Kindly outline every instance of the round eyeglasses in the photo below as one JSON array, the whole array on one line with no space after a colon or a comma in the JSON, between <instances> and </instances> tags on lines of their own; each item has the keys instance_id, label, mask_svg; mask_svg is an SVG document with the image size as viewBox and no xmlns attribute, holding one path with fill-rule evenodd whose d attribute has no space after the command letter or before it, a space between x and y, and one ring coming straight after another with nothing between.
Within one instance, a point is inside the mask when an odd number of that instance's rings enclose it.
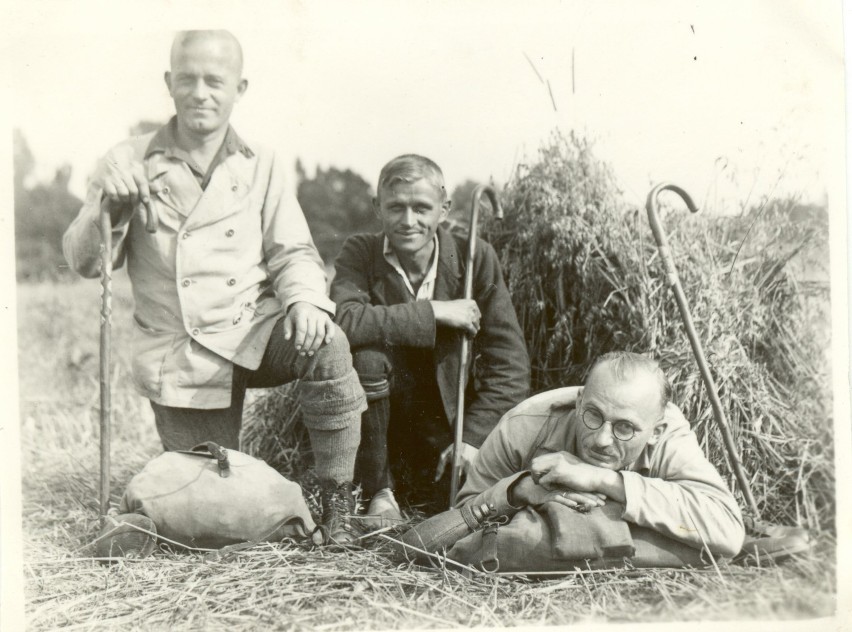
<instances>
[{"instance_id":1,"label":"round eyeglasses","mask_svg":"<svg viewBox=\"0 0 852 632\"><path fill-rule=\"evenodd\" d=\"M626 421L611 422L612 432L615 437L622 441L629 441L636 435L636 428L630 423ZM597 410L588 408L582 412L582 420L585 426L591 430L598 430L605 422L604 418Z\"/></svg>"}]
</instances>

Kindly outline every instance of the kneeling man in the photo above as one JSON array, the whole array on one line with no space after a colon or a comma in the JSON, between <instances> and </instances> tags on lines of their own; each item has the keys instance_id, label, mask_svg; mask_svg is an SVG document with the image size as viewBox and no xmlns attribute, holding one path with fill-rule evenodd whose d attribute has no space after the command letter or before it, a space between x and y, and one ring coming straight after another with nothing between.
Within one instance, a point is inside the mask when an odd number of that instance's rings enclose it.
<instances>
[{"instance_id":1,"label":"kneeling man","mask_svg":"<svg viewBox=\"0 0 852 632\"><path fill-rule=\"evenodd\" d=\"M412 154L396 157L381 169L374 206L383 228L382 233L357 235L347 239L337 260L331 296L337 305L336 320L353 346L354 365L368 398L368 409L362 418L362 437L355 470L366 498L372 497L367 514L393 519L401 518L393 489L430 512L444 510L449 499L449 467L453 442L452 423L456 415L460 336L473 336L471 374L467 383L462 458L463 468L467 470L482 442L503 414L527 397L529 386L529 358L494 248L480 240L473 264L473 299L463 299L466 243L439 226L451 210L440 167L427 157Z\"/></svg>"},{"instance_id":2,"label":"kneeling man","mask_svg":"<svg viewBox=\"0 0 852 632\"><path fill-rule=\"evenodd\" d=\"M480 530L460 540L458 526L448 524L463 519L470 528L486 517L515 529L517 547L505 543L496 555L517 558L515 566L538 565L528 570L549 570L557 550L570 560L572 547L579 551L598 550L598 557L606 557L598 545L616 532L635 550L637 566L672 565L671 559L693 564L703 548L715 555L736 555L742 548L745 533L740 510L723 480L704 455L686 419L670 400L671 388L657 362L630 352L613 352L600 357L590 371L584 387L561 388L534 396L507 413L483 444L456 501L456 516L438 516L417 526L406 538L410 543L427 542L430 549L451 548L449 556L467 562L472 559L471 548L486 549ZM454 531L457 543L437 535ZM598 543L576 542L581 537L593 537ZM588 519L576 511L566 510L564 505L587 513Z\"/></svg>"}]
</instances>

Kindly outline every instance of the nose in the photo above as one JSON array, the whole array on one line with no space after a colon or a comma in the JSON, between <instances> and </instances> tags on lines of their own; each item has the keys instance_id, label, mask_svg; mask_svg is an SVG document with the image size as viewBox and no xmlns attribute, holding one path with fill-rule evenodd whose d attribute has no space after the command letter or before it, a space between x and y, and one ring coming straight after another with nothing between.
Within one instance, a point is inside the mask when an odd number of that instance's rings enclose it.
<instances>
[{"instance_id":1,"label":"nose","mask_svg":"<svg viewBox=\"0 0 852 632\"><path fill-rule=\"evenodd\" d=\"M595 446L603 448L613 444L612 426L610 421L605 421L597 431L595 437Z\"/></svg>"},{"instance_id":2,"label":"nose","mask_svg":"<svg viewBox=\"0 0 852 632\"><path fill-rule=\"evenodd\" d=\"M414 226L416 221L414 212L411 207L407 207L404 212L402 218L403 226L410 227Z\"/></svg>"},{"instance_id":3,"label":"nose","mask_svg":"<svg viewBox=\"0 0 852 632\"><path fill-rule=\"evenodd\" d=\"M207 98L209 93L205 82L203 78L199 78L193 85L191 93L192 97L199 102L203 102Z\"/></svg>"}]
</instances>

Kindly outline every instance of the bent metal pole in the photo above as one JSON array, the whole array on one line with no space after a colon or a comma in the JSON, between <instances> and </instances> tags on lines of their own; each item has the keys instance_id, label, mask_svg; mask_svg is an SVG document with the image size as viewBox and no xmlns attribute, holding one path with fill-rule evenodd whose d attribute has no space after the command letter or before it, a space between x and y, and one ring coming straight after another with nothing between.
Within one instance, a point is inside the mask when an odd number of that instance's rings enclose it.
<instances>
[{"instance_id":1,"label":"bent metal pole","mask_svg":"<svg viewBox=\"0 0 852 632\"><path fill-rule=\"evenodd\" d=\"M451 485L449 504L452 509L459 487L461 468L461 453L464 418L464 398L468 368L468 358L471 338L463 331L460 335L461 340L460 344L456 417L454 425L454 440ZM503 212L495 191L490 185L479 185L473 192L470 213L469 236L465 271L464 294L464 299L473 299L473 276L474 260L477 238L478 220L480 201L483 194L487 195L491 203L496 219L503 219Z\"/></svg>"},{"instance_id":2,"label":"bent metal pole","mask_svg":"<svg viewBox=\"0 0 852 632\"><path fill-rule=\"evenodd\" d=\"M99 507L101 517L107 516L109 510L110 484L111 397L110 369L111 351L111 327L112 297L111 280L113 267L112 262L112 225L108 202L105 197L101 203L99 225L101 236L101 280L102 288L100 322L100 366L99 370L100 390L100 462ZM153 203L150 201L142 206L146 215L146 230L150 233L156 233L158 226L158 215Z\"/></svg>"},{"instance_id":3,"label":"bent metal pole","mask_svg":"<svg viewBox=\"0 0 852 632\"><path fill-rule=\"evenodd\" d=\"M670 248L658 218L657 207L657 198L662 191L667 190L677 193L684 201L691 212L696 213L698 209L686 191L678 186L670 183L662 183L655 186L648 195L646 206L649 221L666 273L666 283L671 287L683 321L685 329L711 402L715 420L723 440L731 467L747 503L757 519L759 512L747 478L739 458L732 434L720 401L715 383L710 371L702 346L695 329L685 295L678 276Z\"/></svg>"}]
</instances>

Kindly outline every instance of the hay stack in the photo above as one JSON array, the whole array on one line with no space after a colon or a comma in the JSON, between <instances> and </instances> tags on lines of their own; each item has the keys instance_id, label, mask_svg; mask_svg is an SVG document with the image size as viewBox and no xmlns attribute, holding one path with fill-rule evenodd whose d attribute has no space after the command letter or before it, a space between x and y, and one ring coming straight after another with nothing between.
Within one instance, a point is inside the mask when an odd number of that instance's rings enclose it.
<instances>
[{"instance_id":1,"label":"hay stack","mask_svg":"<svg viewBox=\"0 0 852 632\"><path fill-rule=\"evenodd\" d=\"M664 197L679 206L662 217L686 294L763 519L833 530L834 510L830 392L824 353L827 342L827 287L799 284L791 269L804 252L827 252L826 225L801 222L790 210L792 202L777 201L739 217L689 216L676 199ZM622 349L648 353L659 359L675 387L675 401L691 421L703 448L734 489L734 479L674 300L664 285L664 275L644 210L626 208L609 167L594 157L587 142L579 137L554 135L533 164L521 165L503 193L506 217L501 224L484 217L480 234L497 248L533 363L533 392L581 382L592 360L606 351ZM243 446L296 480L310 463L309 443L300 423L293 385L255 398L248 410Z\"/></svg>"},{"instance_id":2,"label":"hay stack","mask_svg":"<svg viewBox=\"0 0 852 632\"><path fill-rule=\"evenodd\" d=\"M816 242L826 252L826 226L807 225L791 213L793 203L777 201L739 217L691 216L680 206L662 217L686 294L763 518L831 529L834 515L830 406L823 346L826 342L827 289L812 285L806 293L791 272L789 262ZM481 234L497 248L532 359L534 392L582 382L592 360L604 352L620 349L648 353L659 359L674 385L677 399L711 459L734 485L708 400L675 303L664 284L664 274L644 209L629 209L624 204L608 167L595 159L587 142L574 136L554 135L533 164L521 165L503 193L506 217L501 224L486 221ZM679 205L679 198L661 196Z\"/></svg>"}]
</instances>

